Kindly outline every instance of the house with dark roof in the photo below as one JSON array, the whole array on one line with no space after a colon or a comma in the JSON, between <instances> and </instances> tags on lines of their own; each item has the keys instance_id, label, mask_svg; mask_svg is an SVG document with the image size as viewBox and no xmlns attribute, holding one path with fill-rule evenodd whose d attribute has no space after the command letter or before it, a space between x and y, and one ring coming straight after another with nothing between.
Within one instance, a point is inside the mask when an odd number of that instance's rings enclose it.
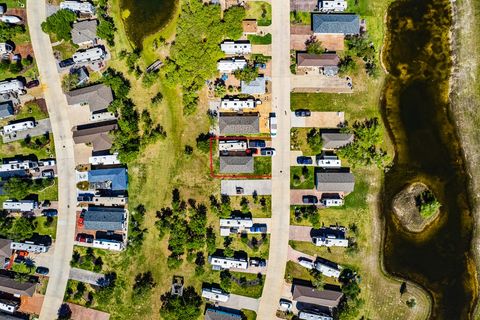
<instances>
[{"instance_id":1,"label":"house with dark roof","mask_svg":"<svg viewBox=\"0 0 480 320\"><path fill-rule=\"evenodd\" d=\"M309 73L318 74L323 74L327 76L333 76L338 74L338 64L340 63L340 59L336 53L310 54L306 52L297 52L297 74L305 74Z\"/></svg>"},{"instance_id":2,"label":"house with dark roof","mask_svg":"<svg viewBox=\"0 0 480 320\"><path fill-rule=\"evenodd\" d=\"M73 134L73 139L76 144L80 144L83 143L88 144L92 144L94 152L104 151L108 150L112 147L113 141L112 137L110 137L109 132L117 129L118 127L116 120L105 121L105 122L80 125L72 128Z\"/></svg>"},{"instance_id":3,"label":"house with dark roof","mask_svg":"<svg viewBox=\"0 0 480 320\"><path fill-rule=\"evenodd\" d=\"M347 145L353 142L354 140L354 135L350 133L323 133L321 134L322 144L322 149L325 150L333 150L338 149Z\"/></svg>"},{"instance_id":4,"label":"house with dark roof","mask_svg":"<svg viewBox=\"0 0 480 320\"><path fill-rule=\"evenodd\" d=\"M315 173L316 181L316 189L323 193L340 193L347 194L353 191L355 183L355 179L353 174L349 172L319 172L321 171Z\"/></svg>"},{"instance_id":5,"label":"house with dark roof","mask_svg":"<svg viewBox=\"0 0 480 320\"><path fill-rule=\"evenodd\" d=\"M12 253L11 246L12 241L9 239L0 239L0 268L3 268L6 258L8 258L10 257Z\"/></svg>"},{"instance_id":6,"label":"house with dark roof","mask_svg":"<svg viewBox=\"0 0 480 320\"><path fill-rule=\"evenodd\" d=\"M219 118L219 124L220 134L256 134L260 132L259 125L259 114L248 114L242 115L236 114L220 113Z\"/></svg>"},{"instance_id":7,"label":"house with dark roof","mask_svg":"<svg viewBox=\"0 0 480 320\"><path fill-rule=\"evenodd\" d=\"M338 307L339 304L344 294L341 292L330 290L318 290L314 288L301 285L294 285L293 292L293 300L299 303L310 305L314 305L324 307L331 309Z\"/></svg>"},{"instance_id":8,"label":"house with dark roof","mask_svg":"<svg viewBox=\"0 0 480 320\"><path fill-rule=\"evenodd\" d=\"M79 22L74 23L72 27L71 34L73 43L80 46L93 45L97 42L97 20L84 20Z\"/></svg>"},{"instance_id":9,"label":"house with dark roof","mask_svg":"<svg viewBox=\"0 0 480 320\"><path fill-rule=\"evenodd\" d=\"M0 275L0 291L14 295L15 297L26 296L33 296L34 292L35 292L37 283L28 281L26 282L20 282L6 275Z\"/></svg>"},{"instance_id":10,"label":"house with dark roof","mask_svg":"<svg viewBox=\"0 0 480 320\"><path fill-rule=\"evenodd\" d=\"M360 32L360 19L358 15L354 14L338 14L330 13L326 14L322 13L312 13L312 30L314 34L330 34L353 35L358 35Z\"/></svg>"},{"instance_id":11,"label":"house with dark roof","mask_svg":"<svg viewBox=\"0 0 480 320\"><path fill-rule=\"evenodd\" d=\"M254 158L250 156L220 156L220 173L254 173Z\"/></svg>"},{"instance_id":12,"label":"house with dark roof","mask_svg":"<svg viewBox=\"0 0 480 320\"><path fill-rule=\"evenodd\" d=\"M120 191L127 190L128 186L128 179L127 170L124 168L111 168L109 169L102 169L90 170L88 173L88 181L90 185L93 189L100 190L105 190Z\"/></svg>"},{"instance_id":13,"label":"house with dark roof","mask_svg":"<svg viewBox=\"0 0 480 320\"><path fill-rule=\"evenodd\" d=\"M84 215L84 230L93 230L97 231L99 230L114 231L122 231L126 229L126 212L123 208L111 207L94 207L90 206Z\"/></svg>"},{"instance_id":14,"label":"house with dark roof","mask_svg":"<svg viewBox=\"0 0 480 320\"><path fill-rule=\"evenodd\" d=\"M242 316L240 312L235 312L232 310L227 310L215 308L207 308L205 314L204 319L207 320L241 320Z\"/></svg>"},{"instance_id":15,"label":"house with dark roof","mask_svg":"<svg viewBox=\"0 0 480 320\"><path fill-rule=\"evenodd\" d=\"M69 105L88 105L92 113L96 113L98 112L105 111L113 100L113 94L111 88L102 84L95 85L82 88L67 92L66 95L67 101Z\"/></svg>"},{"instance_id":16,"label":"house with dark roof","mask_svg":"<svg viewBox=\"0 0 480 320\"><path fill-rule=\"evenodd\" d=\"M9 100L8 101L4 101L0 102L0 119L2 119L10 117L14 115L14 109L13 102Z\"/></svg>"}]
</instances>

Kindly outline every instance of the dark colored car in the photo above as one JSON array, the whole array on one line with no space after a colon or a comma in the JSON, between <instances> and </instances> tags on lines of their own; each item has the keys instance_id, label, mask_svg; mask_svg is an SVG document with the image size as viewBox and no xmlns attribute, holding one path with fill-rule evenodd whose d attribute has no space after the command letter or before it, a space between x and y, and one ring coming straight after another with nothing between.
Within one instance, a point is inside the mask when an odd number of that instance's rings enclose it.
<instances>
[{"instance_id":1,"label":"dark colored car","mask_svg":"<svg viewBox=\"0 0 480 320\"><path fill-rule=\"evenodd\" d=\"M250 148L262 148L266 147L266 142L263 140L250 140L248 144Z\"/></svg>"},{"instance_id":2,"label":"dark colored car","mask_svg":"<svg viewBox=\"0 0 480 320\"><path fill-rule=\"evenodd\" d=\"M42 177L47 178L54 178L55 176L54 170L50 169L42 171Z\"/></svg>"},{"instance_id":3,"label":"dark colored car","mask_svg":"<svg viewBox=\"0 0 480 320\"><path fill-rule=\"evenodd\" d=\"M77 233L76 241L81 242L89 243L93 243L94 238L93 235L86 234L80 233L78 235Z\"/></svg>"},{"instance_id":4,"label":"dark colored car","mask_svg":"<svg viewBox=\"0 0 480 320\"><path fill-rule=\"evenodd\" d=\"M302 202L305 204L317 204L318 202L318 198L316 196L310 195L305 195L303 196L302 197Z\"/></svg>"},{"instance_id":5,"label":"dark colored car","mask_svg":"<svg viewBox=\"0 0 480 320\"><path fill-rule=\"evenodd\" d=\"M250 261L250 266L261 267L265 267L266 265L266 261L263 259L255 258L251 258Z\"/></svg>"},{"instance_id":6,"label":"dark colored car","mask_svg":"<svg viewBox=\"0 0 480 320\"><path fill-rule=\"evenodd\" d=\"M29 88L33 88L39 86L40 82L37 80L31 80L33 81L29 81L26 85L26 88L31 89Z\"/></svg>"},{"instance_id":7,"label":"dark colored car","mask_svg":"<svg viewBox=\"0 0 480 320\"><path fill-rule=\"evenodd\" d=\"M311 114L310 110L300 109L295 111L295 116L300 117L307 117L311 116Z\"/></svg>"},{"instance_id":8,"label":"dark colored car","mask_svg":"<svg viewBox=\"0 0 480 320\"><path fill-rule=\"evenodd\" d=\"M246 148L246 152L249 156L250 155L258 154L259 153L257 148L248 148L247 150Z\"/></svg>"},{"instance_id":9,"label":"dark colored car","mask_svg":"<svg viewBox=\"0 0 480 320\"><path fill-rule=\"evenodd\" d=\"M59 62L59 66L62 68L64 68L68 67L75 64L74 63L74 62L72 58L70 58Z\"/></svg>"},{"instance_id":10,"label":"dark colored car","mask_svg":"<svg viewBox=\"0 0 480 320\"><path fill-rule=\"evenodd\" d=\"M261 151L261 155L266 156L273 156L277 153L276 152L274 148L262 148Z\"/></svg>"},{"instance_id":11,"label":"dark colored car","mask_svg":"<svg viewBox=\"0 0 480 320\"><path fill-rule=\"evenodd\" d=\"M49 269L45 267L40 267L42 266L36 268L36 273L40 274L41 275L47 275L49 273Z\"/></svg>"},{"instance_id":12,"label":"dark colored car","mask_svg":"<svg viewBox=\"0 0 480 320\"><path fill-rule=\"evenodd\" d=\"M298 156L297 159L297 164L309 165L313 163L313 161L311 157L303 156Z\"/></svg>"},{"instance_id":13,"label":"dark colored car","mask_svg":"<svg viewBox=\"0 0 480 320\"><path fill-rule=\"evenodd\" d=\"M42 211L42 215L48 217L54 217L58 215L58 211L55 209L46 209Z\"/></svg>"}]
</instances>

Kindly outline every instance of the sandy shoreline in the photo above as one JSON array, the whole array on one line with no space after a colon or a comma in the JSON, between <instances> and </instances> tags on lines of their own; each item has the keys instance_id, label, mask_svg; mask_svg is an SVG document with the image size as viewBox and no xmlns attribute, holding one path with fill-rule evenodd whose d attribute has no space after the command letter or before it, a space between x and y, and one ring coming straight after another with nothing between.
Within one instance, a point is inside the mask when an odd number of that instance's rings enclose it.
<instances>
[{"instance_id":1,"label":"sandy shoreline","mask_svg":"<svg viewBox=\"0 0 480 320\"><path fill-rule=\"evenodd\" d=\"M476 32L475 18L480 19L474 16L474 4L472 0L452 1L453 19L451 42L453 64L452 69L450 99L451 103L450 110L453 121L457 129L457 134L462 148L466 169L468 176L469 199L472 206L471 210L474 217L473 239L471 244L477 278L480 271L480 234L479 230L480 224L480 154L478 150L480 146L480 134L478 126L480 122L480 93L475 86L478 73L478 61L480 57L476 40ZM480 316L480 310L477 300L473 318ZM478 278L475 282L478 297Z\"/></svg>"}]
</instances>

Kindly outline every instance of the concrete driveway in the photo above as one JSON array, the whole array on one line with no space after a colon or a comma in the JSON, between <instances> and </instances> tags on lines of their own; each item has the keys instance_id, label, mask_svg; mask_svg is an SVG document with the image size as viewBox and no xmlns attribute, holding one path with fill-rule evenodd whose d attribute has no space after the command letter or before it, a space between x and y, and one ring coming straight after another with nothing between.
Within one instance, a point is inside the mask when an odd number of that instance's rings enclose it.
<instances>
[{"instance_id":1,"label":"concrete driveway","mask_svg":"<svg viewBox=\"0 0 480 320\"><path fill-rule=\"evenodd\" d=\"M297 226L291 225L289 229L289 240L297 241L312 242L311 233L313 228L312 227L304 226Z\"/></svg>"},{"instance_id":2,"label":"concrete driveway","mask_svg":"<svg viewBox=\"0 0 480 320\"><path fill-rule=\"evenodd\" d=\"M322 192L320 192L315 189L291 189L290 192L290 199L291 205L305 205L302 200L303 196L307 195L316 196L318 200L320 200L322 196ZM317 206L321 206L321 204L317 203Z\"/></svg>"},{"instance_id":3,"label":"concrete driveway","mask_svg":"<svg viewBox=\"0 0 480 320\"><path fill-rule=\"evenodd\" d=\"M290 166L315 166L315 161L316 157L314 156L307 156L310 157L312 160L312 164L305 164L299 165L297 162L297 158L301 156L304 156L302 151L296 150L292 150L290 153Z\"/></svg>"},{"instance_id":4,"label":"concrete driveway","mask_svg":"<svg viewBox=\"0 0 480 320\"><path fill-rule=\"evenodd\" d=\"M313 111L310 116L306 117L300 117L296 116L294 111L291 111L291 126L294 127L317 128L337 128L345 122L344 112L317 112Z\"/></svg>"},{"instance_id":5,"label":"concrete driveway","mask_svg":"<svg viewBox=\"0 0 480 320\"><path fill-rule=\"evenodd\" d=\"M13 142L14 141L23 140L28 136L33 137L40 136L46 133L50 133L52 131L51 128L50 119L41 119L43 120L38 120L36 126L33 128L21 131L16 132L11 134L2 135L3 141L5 143Z\"/></svg>"},{"instance_id":6,"label":"concrete driveway","mask_svg":"<svg viewBox=\"0 0 480 320\"><path fill-rule=\"evenodd\" d=\"M232 196L252 195L255 193L260 196L261 195L271 195L272 191L272 181L269 179L249 179L245 180L221 180L221 194ZM242 189L242 194L237 193L237 190L239 190Z\"/></svg>"},{"instance_id":7,"label":"concrete driveway","mask_svg":"<svg viewBox=\"0 0 480 320\"><path fill-rule=\"evenodd\" d=\"M106 276L103 274L90 271L77 268L71 268L70 271L69 277L70 279L94 285L98 285L98 281Z\"/></svg>"},{"instance_id":8,"label":"concrete driveway","mask_svg":"<svg viewBox=\"0 0 480 320\"><path fill-rule=\"evenodd\" d=\"M291 75L291 84L292 92L316 92L339 93L350 93L354 91L347 85L348 81L344 78L336 77L329 77L317 74L313 75Z\"/></svg>"},{"instance_id":9,"label":"concrete driveway","mask_svg":"<svg viewBox=\"0 0 480 320\"><path fill-rule=\"evenodd\" d=\"M288 260L293 262L298 263L299 258L305 258L313 261L317 260L315 256L308 255L296 250L289 246L288 255Z\"/></svg>"},{"instance_id":10,"label":"concrete driveway","mask_svg":"<svg viewBox=\"0 0 480 320\"><path fill-rule=\"evenodd\" d=\"M246 309L251 310L257 312L259 304L259 300L257 299L239 295L234 294L230 294L229 300L227 302L223 302L217 303L221 306L235 309L239 310L242 309Z\"/></svg>"}]
</instances>

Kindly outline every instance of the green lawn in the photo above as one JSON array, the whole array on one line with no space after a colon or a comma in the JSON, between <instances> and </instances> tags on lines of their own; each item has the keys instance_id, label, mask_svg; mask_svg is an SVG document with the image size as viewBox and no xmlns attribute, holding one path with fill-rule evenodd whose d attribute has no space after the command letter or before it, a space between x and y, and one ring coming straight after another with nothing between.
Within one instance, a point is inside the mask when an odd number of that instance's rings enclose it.
<instances>
[{"instance_id":1,"label":"green lawn","mask_svg":"<svg viewBox=\"0 0 480 320\"><path fill-rule=\"evenodd\" d=\"M52 201L58 201L58 180L56 177L54 185L51 186L42 190L43 191L38 192L39 201L49 200Z\"/></svg>"},{"instance_id":2,"label":"green lawn","mask_svg":"<svg viewBox=\"0 0 480 320\"><path fill-rule=\"evenodd\" d=\"M259 26L269 26L271 23L271 6L268 2L258 1L249 1L246 6L246 19L256 19Z\"/></svg>"},{"instance_id":3,"label":"green lawn","mask_svg":"<svg viewBox=\"0 0 480 320\"><path fill-rule=\"evenodd\" d=\"M271 173L271 157L265 156L257 156L259 157L254 157L254 174L257 175L270 175Z\"/></svg>"},{"instance_id":4,"label":"green lawn","mask_svg":"<svg viewBox=\"0 0 480 320\"><path fill-rule=\"evenodd\" d=\"M257 314L253 311L245 309L241 309L241 311L243 315L242 319L245 320L256 320L257 318Z\"/></svg>"},{"instance_id":5,"label":"green lawn","mask_svg":"<svg viewBox=\"0 0 480 320\"><path fill-rule=\"evenodd\" d=\"M53 47L54 52L59 52L61 57L61 60L67 59L72 57L74 53L78 50L78 46L74 45L71 41L63 41L62 43L57 45ZM55 42L53 38L51 43ZM52 39L52 34L51 37Z\"/></svg>"},{"instance_id":6,"label":"green lawn","mask_svg":"<svg viewBox=\"0 0 480 320\"><path fill-rule=\"evenodd\" d=\"M294 11L290 12L290 22L294 24L311 25L311 12L303 12L297 11Z\"/></svg>"},{"instance_id":7,"label":"green lawn","mask_svg":"<svg viewBox=\"0 0 480 320\"><path fill-rule=\"evenodd\" d=\"M290 189L312 189L315 187L314 180L314 168L316 167L310 166L295 166L290 168Z\"/></svg>"},{"instance_id":8,"label":"green lawn","mask_svg":"<svg viewBox=\"0 0 480 320\"><path fill-rule=\"evenodd\" d=\"M249 257L255 257L259 258L268 259L269 249L269 240L270 236L266 235L265 239L263 239L261 234L250 235L243 237L239 235L234 235L230 236L234 239L230 247L235 251L242 251L246 252ZM248 243L252 241L252 237L261 242L256 248L249 246Z\"/></svg>"},{"instance_id":9,"label":"green lawn","mask_svg":"<svg viewBox=\"0 0 480 320\"><path fill-rule=\"evenodd\" d=\"M16 155L35 155L39 159L45 159L55 155L54 143L52 134L50 134L50 144L43 148L37 149L33 149L29 147L23 146L20 141L18 141L7 143L0 142L0 158L12 157Z\"/></svg>"},{"instance_id":10,"label":"green lawn","mask_svg":"<svg viewBox=\"0 0 480 320\"><path fill-rule=\"evenodd\" d=\"M25 8L26 1L24 0L2 0L2 2L1 3L6 5L7 9L18 8Z\"/></svg>"},{"instance_id":11,"label":"green lawn","mask_svg":"<svg viewBox=\"0 0 480 320\"><path fill-rule=\"evenodd\" d=\"M241 286L236 283L232 281L232 286L230 292L230 293L254 298L258 298L262 296L263 286L263 282L259 285L253 286ZM236 272L231 272L232 275L238 278L240 278L244 277L247 281L257 279L259 275L253 274L242 273ZM265 276L262 276L262 282L265 278Z\"/></svg>"},{"instance_id":12,"label":"green lawn","mask_svg":"<svg viewBox=\"0 0 480 320\"><path fill-rule=\"evenodd\" d=\"M248 35L247 37L248 39L252 44L265 45L271 44L272 40L272 35L269 33L264 36L254 35Z\"/></svg>"},{"instance_id":13,"label":"green lawn","mask_svg":"<svg viewBox=\"0 0 480 320\"><path fill-rule=\"evenodd\" d=\"M242 198L247 199L249 212L251 213L253 218L267 218L271 217L271 196L265 195L267 196L258 196L256 201L253 196L229 196L232 210L241 210L241 204ZM265 199L265 206L262 205L263 200L261 199Z\"/></svg>"},{"instance_id":14,"label":"green lawn","mask_svg":"<svg viewBox=\"0 0 480 320\"><path fill-rule=\"evenodd\" d=\"M39 217L35 218L36 226L34 233L35 232L41 235L48 235L52 237L52 239L56 239L57 222L57 218L55 217L54 216L53 221L50 226L46 226L45 224L47 220L47 217Z\"/></svg>"}]
</instances>

